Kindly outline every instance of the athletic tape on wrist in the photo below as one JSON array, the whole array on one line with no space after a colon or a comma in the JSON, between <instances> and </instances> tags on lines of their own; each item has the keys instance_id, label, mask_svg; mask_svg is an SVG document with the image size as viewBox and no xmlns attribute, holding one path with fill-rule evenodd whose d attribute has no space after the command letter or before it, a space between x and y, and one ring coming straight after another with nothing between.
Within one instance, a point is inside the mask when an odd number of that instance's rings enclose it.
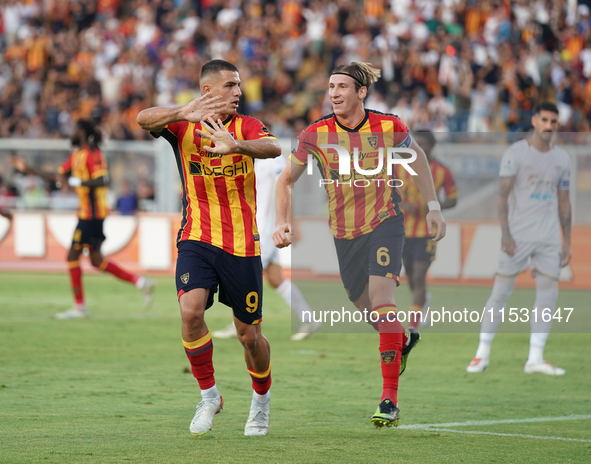
<instances>
[{"instance_id":1,"label":"athletic tape on wrist","mask_svg":"<svg viewBox=\"0 0 591 464\"><path fill-rule=\"evenodd\" d=\"M429 211L438 210L436 211L441 211L441 206L439 202L437 201L430 201L427 203Z\"/></svg>"}]
</instances>

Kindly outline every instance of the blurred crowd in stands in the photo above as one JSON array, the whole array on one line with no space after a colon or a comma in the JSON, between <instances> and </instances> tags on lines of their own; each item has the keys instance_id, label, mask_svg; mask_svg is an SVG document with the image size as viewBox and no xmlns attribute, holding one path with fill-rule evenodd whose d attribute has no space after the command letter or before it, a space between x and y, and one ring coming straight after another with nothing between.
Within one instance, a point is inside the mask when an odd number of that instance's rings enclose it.
<instances>
[{"instance_id":1,"label":"blurred crowd in stands","mask_svg":"<svg viewBox=\"0 0 591 464\"><path fill-rule=\"evenodd\" d=\"M383 77L368 96L367 107L398 114L412 128L457 132L517 131L527 129L532 108L538 100L549 99L559 103L562 131L589 131L591 114L591 18L588 0L240 0L4 0L0 9L1 64L0 69L0 137L67 137L76 119L90 117L99 122L107 138L126 140L150 137L134 122L138 111L149 106L183 104L198 96L198 76L201 65L210 59L223 58L238 64L243 82L243 111L260 116L277 136L288 136L331 110L326 95L328 74L336 65L353 61L371 62L382 69Z\"/></svg>"},{"instance_id":2,"label":"blurred crowd in stands","mask_svg":"<svg viewBox=\"0 0 591 464\"><path fill-rule=\"evenodd\" d=\"M369 62L382 69L382 79L371 89L365 107L399 115L411 129L429 129L440 132L514 132L528 130L532 108L540 100L553 100L559 105L561 132L591 132L591 0L87 0L2 0L0 7L0 138L67 138L77 118L93 118L100 126L106 139L139 140L151 137L136 124L137 112L153 105L181 105L199 96L199 73L201 65L210 59L223 58L235 63L240 70L243 94L241 112L255 115L265 122L277 137L289 137L331 110L327 95L327 79L334 66L353 61ZM44 196L41 181L23 177L20 184L10 188L0 182L0 198L11 190L29 192L28 198L68 195L56 188ZM121 207L133 208L132 199Z\"/></svg>"}]
</instances>

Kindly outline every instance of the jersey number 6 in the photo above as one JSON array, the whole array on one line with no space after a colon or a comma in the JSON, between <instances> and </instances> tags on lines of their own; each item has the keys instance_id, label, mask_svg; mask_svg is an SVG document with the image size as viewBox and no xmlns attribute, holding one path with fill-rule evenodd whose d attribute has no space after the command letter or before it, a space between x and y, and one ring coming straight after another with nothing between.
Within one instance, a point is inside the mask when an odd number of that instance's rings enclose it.
<instances>
[{"instance_id":1,"label":"jersey number 6","mask_svg":"<svg viewBox=\"0 0 591 464\"><path fill-rule=\"evenodd\" d=\"M389 252L388 248L384 247L382 247L377 250L377 261L379 265L384 266L388 266L390 263L390 259Z\"/></svg>"}]
</instances>

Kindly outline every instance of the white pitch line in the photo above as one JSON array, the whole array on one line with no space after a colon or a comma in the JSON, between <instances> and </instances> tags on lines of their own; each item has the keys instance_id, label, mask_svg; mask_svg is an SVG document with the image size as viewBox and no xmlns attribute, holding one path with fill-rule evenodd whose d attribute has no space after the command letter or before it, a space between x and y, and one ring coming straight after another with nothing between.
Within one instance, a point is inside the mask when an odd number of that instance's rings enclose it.
<instances>
[{"instance_id":1,"label":"white pitch line","mask_svg":"<svg viewBox=\"0 0 591 464\"><path fill-rule=\"evenodd\" d=\"M416 430L420 430L432 432L444 432L464 434L471 434L488 435L508 437L523 438L550 440L568 441L581 442L591 443L591 439L583 439L562 437L546 436L541 436L522 434L514 434L493 432L479 431L469 431L436 427L430 428L425 427L416 429Z\"/></svg>"},{"instance_id":2,"label":"white pitch line","mask_svg":"<svg viewBox=\"0 0 591 464\"><path fill-rule=\"evenodd\" d=\"M179 317L175 314L167 314L146 312L148 313L134 313L112 314L96 314L92 313L90 317L85 320L127 320L150 319L171 319ZM57 320L53 314L40 317L26 317L4 318L0 318L0 324L21 323L46 322Z\"/></svg>"},{"instance_id":3,"label":"white pitch line","mask_svg":"<svg viewBox=\"0 0 591 464\"><path fill-rule=\"evenodd\" d=\"M398 429L422 429L429 428L448 427L471 426L479 426L503 424L536 423L535 422L565 421L578 420L587 420L591 419L591 415L568 415L566 416L546 417L519 419L491 420L483 421L474 421L456 422L433 424L423 424L403 425L398 427Z\"/></svg>"}]
</instances>

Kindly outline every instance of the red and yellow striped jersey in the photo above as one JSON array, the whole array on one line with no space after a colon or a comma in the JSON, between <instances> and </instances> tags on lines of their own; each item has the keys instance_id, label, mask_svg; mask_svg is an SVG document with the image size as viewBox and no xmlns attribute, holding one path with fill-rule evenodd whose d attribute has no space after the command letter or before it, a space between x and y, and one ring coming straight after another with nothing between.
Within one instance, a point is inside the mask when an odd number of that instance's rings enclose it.
<instances>
[{"instance_id":1,"label":"red and yellow striped jersey","mask_svg":"<svg viewBox=\"0 0 591 464\"><path fill-rule=\"evenodd\" d=\"M210 244L237 256L260 256L259 237L256 222L256 192L254 166L254 159L249 156L237 154L221 155L207 152L203 147L212 145L210 140L200 138L195 129L201 130L201 124L185 121L169 124L161 134L172 146L174 151L183 189L182 193L183 219L176 241L193 240ZM255 140L265 138L274 138L260 121L253 117L237 114L226 118L223 124L236 140Z\"/></svg>"},{"instance_id":2,"label":"red and yellow striped jersey","mask_svg":"<svg viewBox=\"0 0 591 464\"><path fill-rule=\"evenodd\" d=\"M354 167L354 148L358 149L359 168L370 171L379 169L379 149L383 148L384 158L389 147L409 147L411 142L406 125L395 115L381 113L371 110L365 110L365 116L359 124L353 128L343 125L333 113L311 124L300 134L297 147L290 157L297 165L305 165L308 161L308 155L312 154L316 158L329 199L329 225L334 236L339 239L350 239L372 232L384 219L401 214L396 200L392 198L392 186L391 177L387 175L387 164L383 158L382 169L375 175L360 174ZM351 155L351 175L340 175L339 170L339 157L335 149L320 147L325 144L335 144L345 148Z\"/></svg>"},{"instance_id":3,"label":"red and yellow striped jersey","mask_svg":"<svg viewBox=\"0 0 591 464\"><path fill-rule=\"evenodd\" d=\"M411 214L403 209L405 221L405 233L406 237L429 237L428 229L426 221L426 217L428 210L426 202L408 172L400 166L396 166L396 175L403 183L399 190L403 202L412 203L417 206L417 213ZM430 167L437 195L443 189L447 199L453 199L457 198L457 190L453 176L448 168L438 161L434 160L430 162Z\"/></svg>"},{"instance_id":4,"label":"red and yellow striped jersey","mask_svg":"<svg viewBox=\"0 0 591 464\"><path fill-rule=\"evenodd\" d=\"M93 180L108 175L106 159L103 153L97 148L84 147L71 153L67 160L61 166L58 171L61 174L71 173L72 176L79 178L83 181ZM76 190L79 200L78 218L83 220L98 219L103 219L108 215L109 211L107 199L107 187L91 187L81 186L76 188Z\"/></svg>"}]
</instances>

